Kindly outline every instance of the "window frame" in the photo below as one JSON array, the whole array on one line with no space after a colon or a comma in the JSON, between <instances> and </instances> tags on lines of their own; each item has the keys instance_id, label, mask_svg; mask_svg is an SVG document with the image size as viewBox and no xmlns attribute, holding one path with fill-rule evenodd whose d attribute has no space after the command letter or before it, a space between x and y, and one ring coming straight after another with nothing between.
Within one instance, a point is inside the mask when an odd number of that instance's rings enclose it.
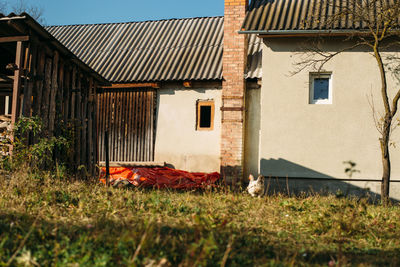
<instances>
[{"instance_id":1,"label":"window frame","mask_svg":"<svg viewBox=\"0 0 400 267\"><path fill-rule=\"evenodd\" d=\"M312 72L309 75L309 80L310 78L309 85L310 83L309 90L309 104L320 104L324 105L333 103L333 91L332 87L333 81L332 83L333 77L332 72L322 72L318 73ZM328 99L322 99L324 100L318 99L314 99L314 80L320 78L325 78L329 79L328 90Z\"/></svg>"},{"instance_id":2,"label":"window frame","mask_svg":"<svg viewBox=\"0 0 400 267\"><path fill-rule=\"evenodd\" d=\"M214 100L199 100L197 101L196 116L196 130L199 131L210 131L214 130L214 123L215 109L215 105ZM200 127L201 109L202 106L210 106L211 108L211 112L210 117L211 115L210 121L210 127Z\"/></svg>"}]
</instances>

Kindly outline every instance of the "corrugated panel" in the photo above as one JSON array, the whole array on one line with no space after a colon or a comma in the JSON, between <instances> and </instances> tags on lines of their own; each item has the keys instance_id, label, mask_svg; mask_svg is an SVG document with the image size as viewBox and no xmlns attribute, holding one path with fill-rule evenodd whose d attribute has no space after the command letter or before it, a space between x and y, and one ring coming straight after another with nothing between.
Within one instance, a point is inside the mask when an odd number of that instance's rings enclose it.
<instances>
[{"instance_id":1,"label":"corrugated panel","mask_svg":"<svg viewBox=\"0 0 400 267\"><path fill-rule=\"evenodd\" d=\"M250 34L249 37L248 56L247 73L244 77L248 79L259 78L263 77L262 76L262 39L260 38L255 34Z\"/></svg>"},{"instance_id":2,"label":"corrugated panel","mask_svg":"<svg viewBox=\"0 0 400 267\"><path fill-rule=\"evenodd\" d=\"M178 80L217 80L222 79L223 27L224 17L207 17L204 18L177 19L154 21L107 24L56 26L47 27L47 30L81 59L111 82L173 81ZM260 55L261 47L259 41L254 36L249 47L249 67L248 78L254 78L261 77L260 63L262 59L255 57Z\"/></svg>"},{"instance_id":3,"label":"corrugated panel","mask_svg":"<svg viewBox=\"0 0 400 267\"><path fill-rule=\"evenodd\" d=\"M242 28L246 31L264 32L283 31L332 31L363 30L368 29L365 19L359 19L363 16L353 15L360 14L370 11L371 15L368 22L372 25L377 25L375 13L379 12L381 5L388 5L392 4L398 0L367 1L345 0L252 0Z\"/></svg>"}]
</instances>

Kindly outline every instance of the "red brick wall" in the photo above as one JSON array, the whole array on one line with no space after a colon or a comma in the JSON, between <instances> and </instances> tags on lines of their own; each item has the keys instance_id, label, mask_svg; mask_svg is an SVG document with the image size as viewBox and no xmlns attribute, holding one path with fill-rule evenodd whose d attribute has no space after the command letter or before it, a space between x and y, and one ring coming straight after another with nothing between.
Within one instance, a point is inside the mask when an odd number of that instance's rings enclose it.
<instances>
[{"instance_id":1,"label":"red brick wall","mask_svg":"<svg viewBox=\"0 0 400 267\"><path fill-rule=\"evenodd\" d=\"M228 184L235 184L243 178L244 133L245 91L245 84L244 74L246 69L247 51L247 35L238 33L242 25L246 12L248 4L248 0L225 0L224 37L223 72L222 107L221 152L221 172Z\"/></svg>"}]
</instances>

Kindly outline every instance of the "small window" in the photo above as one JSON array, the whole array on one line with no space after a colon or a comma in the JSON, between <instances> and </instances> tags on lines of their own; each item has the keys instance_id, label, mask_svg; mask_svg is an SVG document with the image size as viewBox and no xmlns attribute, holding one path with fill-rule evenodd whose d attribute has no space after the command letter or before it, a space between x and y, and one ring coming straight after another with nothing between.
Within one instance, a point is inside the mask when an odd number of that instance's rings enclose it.
<instances>
[{"instance_id":1,"label":"small window","mask_svg":"<svg viewBox=\"0 0 400 267\"><path fill-rule=\"evenodd\" d=\"M197 130L213 130L214 122L214 102L212 101L198 101L197 104Z\"/></svg>"},{"instance_id":2,"label":"small window","mask_svg":"<svg viewBox=\"0 0 400 267\"><path fill-rule=\"evenodd\" d=\"M330 73L311 73L310 76L310 104L332 104L332 74Z\"/></svg>"}]
</instances>

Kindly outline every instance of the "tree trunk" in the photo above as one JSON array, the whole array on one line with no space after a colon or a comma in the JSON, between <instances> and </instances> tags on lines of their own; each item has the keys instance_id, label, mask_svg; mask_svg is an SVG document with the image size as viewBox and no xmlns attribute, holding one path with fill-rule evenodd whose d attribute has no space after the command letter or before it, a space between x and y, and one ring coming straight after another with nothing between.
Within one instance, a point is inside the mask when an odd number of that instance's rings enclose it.
<instances>
[{"instance_id":1,"label":"tree trunk","mask_svg":"<svg viewBox=\"0 0 400 267\"><path fill-rule=\"evenodd\" d=\"M389 149L389 145L391 129L392 121L393 118L389 102L387 88L387 83L386 74L384 66L380 52L378 48L379 46L379 41L376 36L374 47L374 55L377 62L380 73L381 79L381 93L385 111L384 124L382 130L382 137L380 141L382 156L383 172L382 177L381 192L382 204L387 205L389 201L389 189L390 183L391 169Z\"/></svg>"},{"instance_id":2,"label":"tree trunk","mask_svg":"<svg viewBox=\"0 0 400 267\"><path fill-rule=\"evenodd\" d=\"M389 122L385 122L385 126L384 130L382 134L381 144L382 160L383 173L382 175L381 192L382 204L386 206L389 202L389 195L391 170L391 166L389 149L390 127L391 123Z\"/></svg>"}]
</instances>

